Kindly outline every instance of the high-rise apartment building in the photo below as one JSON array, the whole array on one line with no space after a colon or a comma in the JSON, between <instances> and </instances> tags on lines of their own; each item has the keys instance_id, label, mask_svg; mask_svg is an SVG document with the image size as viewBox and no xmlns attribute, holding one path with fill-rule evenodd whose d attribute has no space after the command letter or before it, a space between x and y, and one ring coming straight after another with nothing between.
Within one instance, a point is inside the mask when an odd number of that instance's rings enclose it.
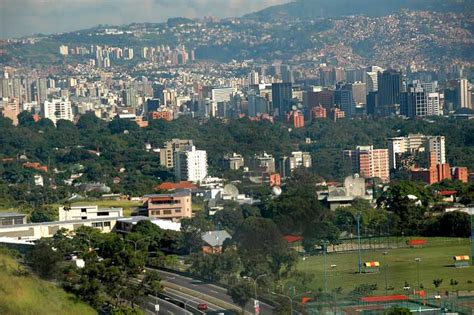
<instances>
[{"instance_id":1,"label":"high-rise apartment building","mask_svg":"<svg viewBox=\"0 0 474 315\"><path fill-rule=\"evenodd\" d=\"M354 100L353 93L352 84L346 84L342 86L338 86L334 93L334 101L336 105L344 111L346 117L350 118L355 115L356 108L356 104Z\"/></svg>"},{"instance_id":2,"label":"high-rise apartment building","mask_svg":"<svg viewBox=\"0 0 474 315\"><path fill-rule=\"evenodd\" d=\"M291 156L285 156L279 159L279 170L280 174L283 178L290 176L293 171L298 168L311 168L312 164L312 160L311 156L309 152L295 151L297 152L292 152Z\"/></svg>"},{"instance_id":3,"label":"high-rise apartment building","mask_svg":"<svg viewBox=\"0 0 474 315\"><path fill-rule=\"evenodd\" d=\"M50 101L45 101L42 105L42 114L43 118L50 119L55 125L59 119L72 121L73 119L72 109L71 102L67 99L54 99Z\"/></svg>"},{"instance_id":4,"label":"high-rise apartment building","mask_svg":"<svg viewBox=\"0 0 474 315\"><path fill-rule=\"evenodd\" d=\"M207 157L207 152L203 150L196 150L196 146L185 146L184 150L175 152L174 155L174 165L175 175L178 180L185 180L193 182L199 182L203 180L207 175L208 170Z\"/></svg>"},{"instance_id":5,"label":"high-rise apartment building","mask_svg":"<svg viewBox=\"0 0 474 315\"><path fill-rule=\"evenodd\" d=\"M368 178L380 178L382 181L387 182L389 181L389 155L387 149L374 149L373 146L359 146L354 150L344 150L344 158L346 161L350 161L353 172L358 173L363 177Z\"/></svg>"},{"instance_id":6,"label":"high-rise apartment building","mask_svg":"<svg viewBox=\"0 0 474 315\"><path fill-rule=\"evenodd\" d=\"M446 162L445 140L445 136L427 136L425 139L424 144L426 153L427 152L434 152L436 157L436 163L439 164L445 164Z\"/></svg>"},{"instance_id":7,"label":"high-rise apartment building","mask_svg":"<svg viewBox=\"0 0 474 315\"><path fill-rule=\"evenodd\" d=\"M459 102L457 108L455 109L464 108L472 108L471 105L471 94L469 90L468 80L466 79L459 79L458 82L456 89L458 102Z\"/></svg>"},{"instance_id":8,"label":"high-rise apartment building","mask_svg":"<svg viewBox=\"0 0 474 315\"><path fill-rule=\"evenodd\" d=\"M395 169L399 167L397 164L397 159L399 155L406 153L428 152L430 156L433 155L434 160L429 163L446 164L445 143L445 136L427 136L420 134L411 134L406 137L397 137L388 139L389 164L391 169Z\"/></svg>"},{"instance_id":9,"label":"high-rise apartment building","mask_svg":"<svg viewBox=\"0 0 474 315\"><path fill-rule=\"evenodd\" d=\"M160 165L169 168L173 168L174 166L174 156L175 152L182 151L187 146L193 146L193 141L191 140L173 139L170 141L165 142L164 147L160 149Z\"/></svg>"}]
</instances>

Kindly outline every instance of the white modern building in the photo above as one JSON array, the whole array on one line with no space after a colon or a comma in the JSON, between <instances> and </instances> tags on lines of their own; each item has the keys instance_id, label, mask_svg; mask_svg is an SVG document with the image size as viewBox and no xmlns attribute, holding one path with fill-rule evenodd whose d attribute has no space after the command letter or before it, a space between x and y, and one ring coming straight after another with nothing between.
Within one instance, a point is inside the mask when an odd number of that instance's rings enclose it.
<instances>
[{"instance_id":1,"label":"white modern building","mask_svg":"<svg viewBox=\"0 0 474 315\"><path fill-rule=\"evenodd\" d=\"M195 182L195 183L200 181L207 177L208 171L207 156L207 152L203 150L197 150L195 146L187 146L181 151L175 152L174 157L174 161L175 175L178 180L185 180Z\"/></svg>"},{"instance_id":2,"label":"white modern building","mask_svg":"<svg viewBox=\"0 0 474 315\"><path fill-rule=\"evenodd\" d=\"M42 112L43 118L50 119L55 124L60 120L67 120L72 121L73 119L72 108L71 103L68 99L62 98L64 99L54 99L51 101L44 101L42 108Z\"/></svg>"},{"instance_id":3,"label":"white modern building","mask_svg":"<svg viewBox=\"0 0 474 315\"><path fill-rule=\"evenodd\" d=\"M431 93L427 93L427 116L439 116L443 114L443 110L442 101L444 98L443 94L441 94L437 92L433 92Z\"/></svg>"},{"instance_id":4,"label":"white modern building","mask_svg":"<svg viewBox=\"0 0 474 315\"><path fill-rule=\"evenodd\" d=\"M431 152L435 152L437 161L437 164L445 164L446 162L445 138L444 136L443 136L427 136L425 142L425 151Z\"/></svg>"},{"instance_id":5,"label":"white modern building","mask_svg":"<svg viewBox=\"0 0 474 315\"><path fill-rule=\"evenodd\" d=\"M63 206L59 207L59 221L82 220L88 220L98 218L115 218L123 216L123 212L122 208L100 208L96 205L81 205L79 206L69 206L71 207Z\"/></svg>"}]
</instances>

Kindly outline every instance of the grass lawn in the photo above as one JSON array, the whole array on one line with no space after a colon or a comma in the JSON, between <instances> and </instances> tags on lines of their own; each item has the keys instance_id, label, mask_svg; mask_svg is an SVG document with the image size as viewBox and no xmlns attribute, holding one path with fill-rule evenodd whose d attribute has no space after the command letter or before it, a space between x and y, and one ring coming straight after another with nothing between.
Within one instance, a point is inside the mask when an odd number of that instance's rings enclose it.
<instances>
[{"instance_id":1,"label":"grass lawn","mask_svg":"<svg viewBox=\"0 0 474 315\"><path fill-rule=\"evenodd\" d=\"M377 294L385 294L385 278L388 286L394 288L386 293L391 294L402 293L405 281L413 288L418 288L418 268L414 258L422 258L418 264L420 281L429 295L438 291L446 291L465 290L474 291L474 266L466 268L456 268L452 267L453 262L452 257L456 255L470 255L470 239L428 238L428 245L423 248L405 248L389 250L362 251L362 263L369 261L379 261L382 266L379 273L373 274L358 274L358 252L349 253L329 254L326 257L328 291L338 287L343 287L343 295L353 290L355 286L362 284L377 284L378 289ZM300 259L296 270L313 274L314 278L308 286L314 291L325 287L324 266L324 256L311 256L304 261ZM433 279L444 279L439 289L434 288ZM458 280L458 285L450 286L451 279ZM287 285L299 285L289 280ZM336 265L333 269L330 265Z\"/></svg>"},{"instance_id":2,"label":"grass lawn","mask_svg":"<svg viewBox=\"0 0 474 315\"><path fill-rule=\"evenodd\" d=\"M1 267L0 278L0 314L18 314L33 315L52 314L88 315L97 314L95 310L86 304L77 300L74 296L65 292L65 291L51 283L30 275L23 276L17 275L14 271L18 267L18 263L11 257L0 250L0 263Z\"/></svg>"}]
</instances>

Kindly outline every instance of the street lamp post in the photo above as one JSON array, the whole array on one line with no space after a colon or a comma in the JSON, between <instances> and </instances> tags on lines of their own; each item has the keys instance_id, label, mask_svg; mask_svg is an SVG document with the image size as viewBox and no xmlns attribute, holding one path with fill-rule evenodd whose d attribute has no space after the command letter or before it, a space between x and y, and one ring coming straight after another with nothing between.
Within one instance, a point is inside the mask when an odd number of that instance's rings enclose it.
<instances>
[{"instance_id":1,"label":"street lamp post","mask_svg":"<svg viewBox=\"0 0 474 315\"><path fill-rule=\"evenodd\" d=\"M254 294L256 301L257 299L257 283L258 279L260 279L262 277L267 276L267 274L262 274L258 276L255 279L250 276L245 276L242 278L247 279L253 280L252 281L254 284Z\"/></svg>"},{"instance_id":2,"label":"street lamp post","mask_svg":"<svg viewBox=\"0 0 474 315\"><path fill-rule=\"evenodd\" d=\"M362 271L362 263L361 252L361 248L360 229L360 222L361 216L360 212L357 212L356 215L357 229L358 247L358 271L360 275Z\"/></svg>"},{"instance_id":3,"label":"street lamp post","mask_svg":"<svg viewBox=\"0 0 474 315\"><path fill-rule=\"evenodd\" d=\"M325 288L325 293L328 293L327 282L327 248L327 241L325 241L323 242L323 246L324 264L324 268Z\"/></svg>"},{"instance_id":4,"label":"street lamp post","mask_svg":"<svg viewBox=\"0 0 474 315\"><path fill-rule=\"evenodd\" d=\"M137 249L137 246L139 242L146 240L151 239L151 237L146 237L135 241L134 240L126 239L125 240L126 242L130 242L134 244L134 250L136 253Z\"/></svg>"},{"instance_id":5,"label":"street lamp post","mask_svg":"<svg viewBox=\"0 0 474 315\"><path fill-rule=\"evenodd\" d=\"M268 274L262 274L258 276L255 279L249 276L244 276L243 278L245 279L249 279L253 281L254 285L254 291L255 301L257 301L257 283L258 279L267 275ZM257 312L255 309L255 314L257 314Z\"/></svg>"}]
</instances>

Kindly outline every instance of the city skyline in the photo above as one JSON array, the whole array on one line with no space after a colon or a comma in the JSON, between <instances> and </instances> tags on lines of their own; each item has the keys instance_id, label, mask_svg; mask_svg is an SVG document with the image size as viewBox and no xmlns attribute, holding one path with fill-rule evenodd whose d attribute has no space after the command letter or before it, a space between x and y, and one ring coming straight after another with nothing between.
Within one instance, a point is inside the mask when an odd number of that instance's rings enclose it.
<instances>
[{"instance_id":1,"label":"city skyline","mask_svg":"<svg viewBox=\"0 0 474 315\"><path fill-rule=\"evenodd\" d=\"M271 6L290 2L286 0L231 0L227 1L213 0L140 0L136 1L126 0L113 1L109 0L64 0L60 1L44 0L24 0L20 1L10 0L5 0L0 3L0 39L28 36L41 33L47 34L67 32L94 27L101 24L112 25L118 25L147 22L164 22L169 18L175 17L200 18L207 16L216 16L220 18L236 17Z\"/></svg>"}]
</instances>

